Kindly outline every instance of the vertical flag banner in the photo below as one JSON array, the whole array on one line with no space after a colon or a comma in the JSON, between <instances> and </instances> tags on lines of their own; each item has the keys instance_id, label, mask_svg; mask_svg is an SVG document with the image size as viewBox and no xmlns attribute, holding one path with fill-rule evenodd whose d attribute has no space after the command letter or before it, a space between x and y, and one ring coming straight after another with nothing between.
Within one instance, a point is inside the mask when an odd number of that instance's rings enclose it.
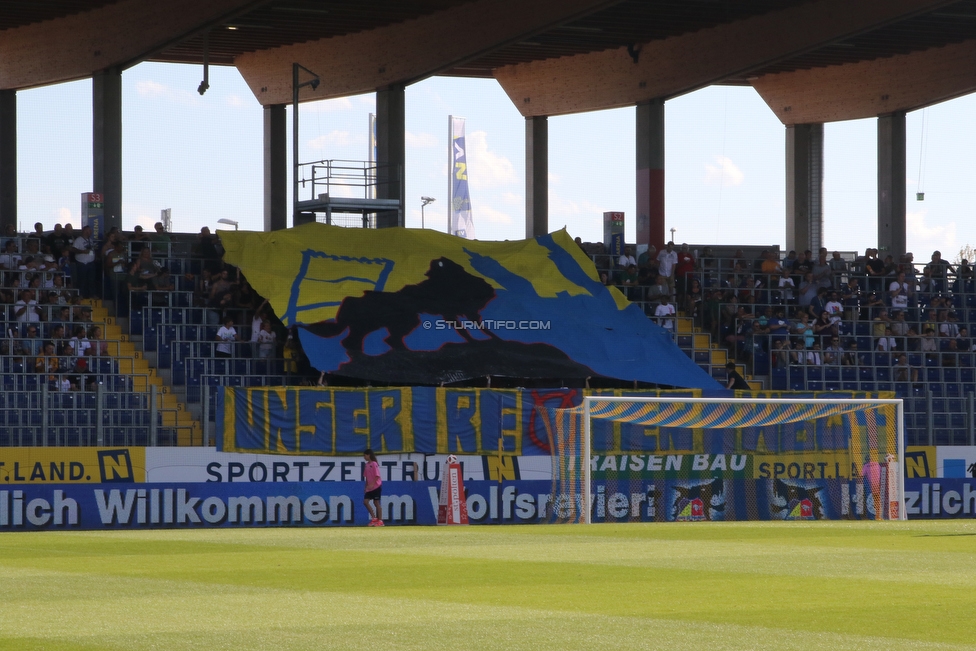
<instances>
[{"instance_id":1,"label":"vertical flag banner","mask_svg":"<svg viewBox=\"0 0 976 651\"><path fill-rule=\"evenodd\" d=\"M371 178L369 179L371 188L370 190L371 198L376 198L376 178L375 165L377 161L376 118L375 114L369 113L369 131L368 140L369 144L368 151L368 159Z\"/></svg>"},{"instance_id":2,"label":"vertical flag banner","mask_svg":"<svg viewBox=\"0 0 976 651\"><path fill-rule=\"evenodd\" d=\"M468 239L475 239L475 231L473 221L468 183L468 173L465 136L464 130L465 122L464 118L449 116L449 143L450 173L448 194L449 200L449 234Z\"/></svg>"}]
</instances>

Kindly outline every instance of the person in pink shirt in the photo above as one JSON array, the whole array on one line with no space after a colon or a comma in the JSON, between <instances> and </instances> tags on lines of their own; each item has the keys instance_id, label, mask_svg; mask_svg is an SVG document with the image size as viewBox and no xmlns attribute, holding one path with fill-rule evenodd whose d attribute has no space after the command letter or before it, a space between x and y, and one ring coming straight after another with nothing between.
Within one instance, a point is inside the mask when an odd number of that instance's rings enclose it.
<instances>
[{"instance_id":1,"label":"person in pink shirt","mask_svg":"<svg viewBox=\"0 0 976 651\"><path fill-rule=\"evenodd\" d=\"M370 449L366 449L364 453L364 459L367 461L364 474L365 480L365 488L364 503L370 515L371 520L368 526L384 526L381 516L382 514L381 505L382 483L378 462L375 453Z\"/></svg>"}]
</instances>

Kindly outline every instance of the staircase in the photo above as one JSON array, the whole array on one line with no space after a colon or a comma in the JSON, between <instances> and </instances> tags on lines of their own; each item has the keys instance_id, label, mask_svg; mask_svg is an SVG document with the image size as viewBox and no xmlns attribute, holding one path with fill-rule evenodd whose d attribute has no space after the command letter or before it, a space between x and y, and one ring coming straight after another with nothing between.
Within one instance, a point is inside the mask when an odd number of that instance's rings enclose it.
<instances>
[{"instance_id":1,"label":"staircase","mask_svg":"<svg viewBox=\"0 0 976 651\"><path fill-rule=\"evenodd\" d=\"M700 365L707 365L709 374L724 385L725 371L725 366L728 361L728 351L712 340L711 334L694 325L692 317L679 314L676 318L676 340L680 348L686 352L690 351L690 357ZM737 363L736 369L742 377L746 379L753 391L760 391L764 389L764 384L762 380L753 378L748 375L744 364Z\"/></svg>"},{"instance_id":2,"label":"staircase","mask_svg":"<svg viewBox=\"0 0 976 651\"><path fill-rule=\"evenodd\" d=\"M154 367L146 360L142 351L136 349L128 334L124 333L116 318L110 315L109 310L97 299L82 301L92 308L92 323L103 327L103 338L108 342L108 354L118 361L119 373L132 378L132 391L149 394L155 386L157 401L157 408L161 415L160 427L177 430L177 444L181 446L200 445L202 441L202 427L200 422L191 415L184 403L178 400L171 387L162 381Z\"/></svg>"}]
</instances>

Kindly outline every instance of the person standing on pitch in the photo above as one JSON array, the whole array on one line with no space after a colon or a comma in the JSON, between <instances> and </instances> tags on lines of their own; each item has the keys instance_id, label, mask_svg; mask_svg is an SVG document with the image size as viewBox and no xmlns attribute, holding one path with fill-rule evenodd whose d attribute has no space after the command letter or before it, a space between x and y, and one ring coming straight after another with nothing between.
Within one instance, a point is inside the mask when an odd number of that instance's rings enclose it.
<instances>
[{"instance_id":1,"label":"person standing on pitch","mask_svg":"<svg viewBox=\"0 0 976 651\"><path fill-rule=\"evenodd\" d=\"M371 520L368 526L384 526L381 516L382 514L381 505L382 483L377 458L372 449L366 449L364 453L364 459L367 461L364 474L365 478L365 488L364 503L370 515Z\"/></svg>"}]
</instances>

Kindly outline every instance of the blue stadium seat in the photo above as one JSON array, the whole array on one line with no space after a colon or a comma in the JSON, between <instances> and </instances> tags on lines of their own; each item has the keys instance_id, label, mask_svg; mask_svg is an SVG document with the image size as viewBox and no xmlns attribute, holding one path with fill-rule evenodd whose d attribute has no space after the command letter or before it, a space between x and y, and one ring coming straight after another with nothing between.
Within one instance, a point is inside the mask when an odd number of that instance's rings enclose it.
<instances>
[{"instance_id":1,"label":"blue stadium seat","mask_svg":"<svg viewBox=\"0 0 976 651\"><path fill-rule=\"evenodd\" d=\"M143 322L142 319L141 308L135 307L134 305L129 308L129 325L130 333L134 335L137 334L142 334L142 326Z\"/></svg>"},{"instance_id":2,"label":"blue stadium seat","mask_svg":"<svg viewBox=\"0 0 976 651\"><path fill-rule=\"evenodd\" d=\"M199 386L200 382L200 377L205 373L205 367L204 360L200 359L192 359L189 363L187 368L186 381L187 387L194 386Z\"/></svg>"},{"instance_id":3,"label":"blue stadium seat","mask_svg":"<svg viewBox=\"0 0 976 651\"><path fill-rule=\"evenodd\" d=\"M768 353L758 350L754 353L753 362L754 374L759 375L768 375L770 368L770 359Z\"/></svg>"},{"instance_id":4,"label":"blue stadium seat","mask_svg":"<svg viewBox=\"0 0 976 651\"><path fill-rule=\"evenodd\" d=\"M771 369L771 388L774 390L788 390L788 382L786 369L779 368Z\"/></svg>"},{"instance_id":5,"label":"blue stadium seat","mask_svg":"<svg viewBox=\"0 0 976 651\"><path fill-rule=\"evenodd\" d=\"M172 344L163 338L158 342L157 349L157 367L163 369L171 367L172 355Z\"/></svg>"}]
</instances>

